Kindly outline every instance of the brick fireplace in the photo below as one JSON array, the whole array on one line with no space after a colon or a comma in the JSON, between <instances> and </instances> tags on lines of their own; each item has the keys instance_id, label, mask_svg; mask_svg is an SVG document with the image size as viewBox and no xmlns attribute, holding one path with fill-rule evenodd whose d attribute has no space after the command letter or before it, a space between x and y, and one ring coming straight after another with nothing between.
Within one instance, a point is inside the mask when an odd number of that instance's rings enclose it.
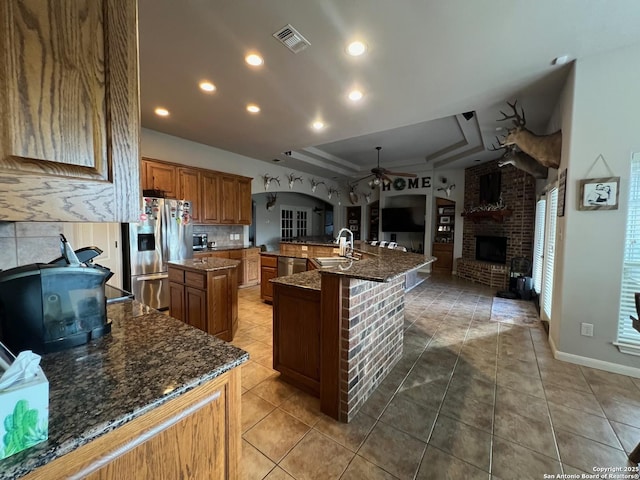
<instances>
[{"instance_id":1,"label":"brick fireplace","mask_svg":"<svg viewBox=\"0 0 640 480\"><path fill-rule=\"evenodd\" d=\"M464 217L462 257L457 260L456 270L459 277L498 288L506 288L508 284L508 276L511 259L520 256L532 259L535 221L535 179L530 175L512 166L499 168L496 160L465 169L464 211L480 206L480 178L484 175L501 171L500 192L504 206L511 214L497 214L493 216L468 215ZM478 237L506 237L506 264L476 260L476 239Z\"/></svg>"}]
</instances>

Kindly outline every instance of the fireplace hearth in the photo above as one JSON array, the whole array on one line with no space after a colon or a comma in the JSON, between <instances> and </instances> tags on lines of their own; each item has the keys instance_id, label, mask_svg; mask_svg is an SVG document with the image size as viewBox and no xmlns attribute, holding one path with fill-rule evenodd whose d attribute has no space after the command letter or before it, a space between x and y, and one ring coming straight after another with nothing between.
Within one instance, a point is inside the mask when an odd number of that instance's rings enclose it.
<instances>
[{"instance_id":1,"label":"fireplace hearth","mask_svg":"<svg viewBox=\"0 0 640 480\"><path fill-rule=\"evenodd\" d=\"M507 244L507 238L498 236L476 236L476 247L475 256L476 260L502 264L506 264Z\"/></svg>"}]
</instances>

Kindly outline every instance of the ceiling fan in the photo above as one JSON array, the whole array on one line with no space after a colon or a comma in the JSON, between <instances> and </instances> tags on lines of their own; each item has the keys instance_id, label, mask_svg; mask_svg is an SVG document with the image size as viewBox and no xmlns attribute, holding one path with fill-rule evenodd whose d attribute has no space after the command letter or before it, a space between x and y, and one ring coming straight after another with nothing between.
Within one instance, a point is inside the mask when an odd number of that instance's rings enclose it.
<instances>
[{"instance_id":1,"label":"ceiling fan","mask_svg":"<svg viewBox=\"0 0 640 480\"><path fill-rule=\"evenodd\" d=\"M377 167L371 169L371 173L353 183L357 183L372 176L374 177L367 184L372 188L382 185L388 185L392 183L392 180L388 176L405 177L409 177L414 178L418 176L413 173L393 172L380 167L380 151L382 147L378 146L374 148L377 150Z\"/></svg>"}]
</instances>

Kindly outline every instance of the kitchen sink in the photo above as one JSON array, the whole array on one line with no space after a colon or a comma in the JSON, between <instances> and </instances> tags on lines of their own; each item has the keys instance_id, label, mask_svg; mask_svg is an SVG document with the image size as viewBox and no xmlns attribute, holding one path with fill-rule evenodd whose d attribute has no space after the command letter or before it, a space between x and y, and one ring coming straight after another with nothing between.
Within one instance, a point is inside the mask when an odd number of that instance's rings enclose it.
<instances>
[{"instance_id":1,"label":"kitchen sink","mask_svg":"<svg viewBox=\"0 0 640 480\"><path fill-rule=\"evenodd\" d=\"M350 258L342 257L318 257L313 259L322 267L348 266L354 259Z\"/></svg>"}]
</instances>

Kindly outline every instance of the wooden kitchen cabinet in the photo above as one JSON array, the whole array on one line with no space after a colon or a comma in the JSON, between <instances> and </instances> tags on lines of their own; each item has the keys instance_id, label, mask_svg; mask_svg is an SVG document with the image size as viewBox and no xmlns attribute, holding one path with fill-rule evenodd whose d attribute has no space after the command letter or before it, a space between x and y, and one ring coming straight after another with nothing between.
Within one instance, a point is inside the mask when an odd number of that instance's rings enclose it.
<instances>
[{"instance_id":1,"label":"wooden kitchen cabinet","mask_svg":"<svg viewBox=\"0 0 640 480\"><path fill-rule=\"evenodd\" d=\"M173 165L160 162L150 159L142 158L142 190L152 190L161 191L165 198L177 199L179 197L178 193L179 185L177 177L177 168Z\"/></svg>"},{"instance_id":2,"label":"wooden kitchen cabinet","mask_svg":"<svg viewBox=\"0 0 640 480\"><path fill-rule=\"evenodd\" d=\"M191 212L193 223L200 223L200 213L202 209L201 196L201 183L199 170L188 168L177 168L178 190L178 197L181 199L191 200L192 204Z\"/></svg>"},{"instance_id":3,"label":"wooden kitchen cabinet","mask_svg":"<svg viewBox=\"0 0 640 480\"><path fill-rule=\"evenodd\" d=\"M238 224L249 225L252 223L252 208L251 185L251 179L243 177L238 178Z\"/></svg>"},{"instance_id":4,"label":"wooden kitchen cabinet","mask_svg":"<svg viewBox=\"0 0 640 480\"><path fill-rule=\"evenodd\" d=\"M209 271L197 270L170 264L168 271L170 283L170 315L181 320L194 327L216 336L226 341L232 341L238 326L237 309L237 267L213 270ZM178 292L181 287L184 293Z\"/></svg>"},{"instance_id":5,"label":"wooden kitchen cabinet","mask_svg":"<svg viewBox=\"0 0 640 480\"><path fill-rule=\"evenodd\" d=\"M321 294L320 290L314 290L276 283L273 287L273 368L281 373L281 378L316 396L320 396L320 354Z\"/></svg>"},{"instance_id":6,"label":"wooden kitchen cabinet","mask_svg":"<svg viewBox=\"0 0 640 480\"><path fill-rule=\"evenodd\" d=\"M142 190L162 190L167 198L179 198L193 201L193 211L194 223L216 225L220 224L235 225L250 225L252 220L251 178L204 169L196 168L148 158L144 158L142 162Z\"/></svg>"},{"instance_id":7,"label":"wooden kitchen cabinet","mask_svg":"<svg viewBox=\"0 0 640 480\"><path fill-rule=\"evenodd\" d=\"M250 286L258 284L260 281L260 248L250 248L244 250L245 254L244 263L245 273L243 286Z\"/></svg>"},{"instance_id":8,"label":"wooden kitchen cabinet","mask_svg":"<svg viewBox=\"0 0 640 480\"><path fill-rule=\"evenodd\" d=\"M220 195L220 223L225 224L230 224L239 223L238 188L238 182L236 177L224 175L221 175L219 179Z\"/></svg>"},{"instance_id":9,"label":"wooden kitchen cabinet","mask_svg":"<svg viewBox=\"0 0 640 480\"><path fill-rule=\"evenodd\" d=\"M273 298L273 285L269 280L277 277L277 263L278 257L271 255L260 255L261 269L260 276L261 298L263 301L272 302Z\"/></svg>"},{"instance_id":10,"label":"wooden kitchen cabinet","mask_svg":"<svg viewBox=\"0 0 640 480\"><path fill-rule=\"evenodd\" d=\"M244 283L245 271L245 263L244 259L245 255L242 249L235 250L228 250L228 258L238 260L241 262L238 266L238 286L240 286Z\"/></svg>"},{"instance_id":11,"label":"wooden kitchen cabinet","mask_svg":"<svg viewBox=\"0 0 640 480\"><path fill-rule=\"evenodd\" d=\"M235 368L196 388L155 408L141 416L105 434L67 454L35 470L26 476L24 480L41 480L57 478L81 478L93 480L107 480L127 478L203 478L215 480L238 479L241 448L241 425L240 416L241 388L240 368Z\"/></svg>"},{"instance_id":12,"label":"wooden kitchen cabinet","mask_svg":"<svg viewBox=\"0 0 640 480\"><path fill-rule=\"evenodd\" d=\"M140 161L139 152L140 120L138 90L137 4L135 0L97 0L93 1L61 0L44 0L27 2L22 0L3 0L0 4L0 138L0 175L3 179L0 191L0 220L19 221L122 222L137 221L140 203L131 200L140 198Z\"/></svg>"},{"instance_id":13,"label":"wooden kitchen cabinet","mask_svg":"<svg viewBox=\"0 0 640 480\"><path fill-rule=\"evenodd\" d=\"M201 222L204 224L220 224L219 182L219 177L216 173L210 172L201 172L201 195L202 207Z\"/></svg>"}]
</instances>

